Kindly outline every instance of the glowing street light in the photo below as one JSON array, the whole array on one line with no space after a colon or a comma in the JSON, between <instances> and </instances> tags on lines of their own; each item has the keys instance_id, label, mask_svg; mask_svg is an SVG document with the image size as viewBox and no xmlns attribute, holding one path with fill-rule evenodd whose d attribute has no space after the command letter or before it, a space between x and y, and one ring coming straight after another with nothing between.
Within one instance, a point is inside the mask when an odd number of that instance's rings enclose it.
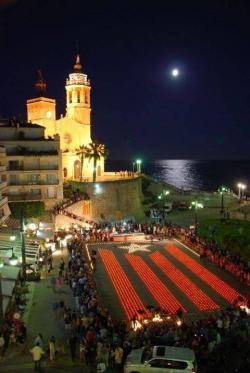
<instances>
[{"instance_id":1,"label":"glowing street light","mask_svg":"<svg viewBox=\"0 0 250 373\"><path fill-rule=\"evenodd\" d=\"M238 197L240 200L243 195L243 191L246 189L246 185L242 183L238 183L237 185L239 190L238 195Z\"/></svg>"},{"instance_id":2,"label":"glowing street light","mask_svg":"<svg viewBox=\"0 0 250 373\"><path fill-rule=\"evenodd\" d=\"M228 190L225 186L221 186L218 190L219 194L221 194L221 209L220 213L223 214L224 214L224 193L228 191Z\"/></svg>"},{"instance_id":3,"label":"glowing street light","mask_svg":"<svg viewBox=\"0 0 250 373\"><path fill-rule=\"evenodd\" d=\"M18 258L17 257L14 253L14 249L12 246L12 254L10 258L9 257L9 262L11 266L16 266L18 262Z\"/></svg>"},{"instance_id":4,"label":"glowing street light","mask_svg":"<svg viewBox=\"0 0 250 373\"><path fill-rule=\"evenodd\" d=\"M162 218L165 219L165 203L166 199L165 199L170 193L170 191L168 190L163 190L161 194L158 195L158 199L162 201L160 204Z\"/></svg>"},{"instance_id":5,"label":"glowing street light","mask_svg":"<svg viewBox=\"0 0 250 373\"><path fill-rule=\"evenodd\" d=\"M198 209L200 209L204 208L204 205L196 200L194 201L192 201L189 208L192 209L194 209L195 213L195 235L197 235L198 222L198 218L197 213Z\"/></svg>"},{"instance_id":6,"label":"glowing street light","mask_svg":"<svg viewBox=\"0 0 250 373\"><path fill-rule=\"evenodd\" d=\"M141 167L142 161L139 159L137 159L136 162L137 168L137 172L140 173L141 173Z\"/></svg>"}]
</instances>

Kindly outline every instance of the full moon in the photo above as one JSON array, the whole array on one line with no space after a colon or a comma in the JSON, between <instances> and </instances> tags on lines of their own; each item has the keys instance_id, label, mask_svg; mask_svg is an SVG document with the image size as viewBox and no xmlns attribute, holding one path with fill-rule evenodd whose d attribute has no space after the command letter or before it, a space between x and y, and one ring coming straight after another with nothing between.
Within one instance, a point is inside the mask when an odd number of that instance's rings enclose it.
<instances>
[{"instance_id":1,"label":"full moon","mask_svg":"<svg viewBox=\"0 0 250 373\"><path fill-rule=\"evenodd\" d=\"M174 78L175 77L179 76L179 69L175 68L173 70L172 68L171 74Z\"/></svg>"}]
</instances>

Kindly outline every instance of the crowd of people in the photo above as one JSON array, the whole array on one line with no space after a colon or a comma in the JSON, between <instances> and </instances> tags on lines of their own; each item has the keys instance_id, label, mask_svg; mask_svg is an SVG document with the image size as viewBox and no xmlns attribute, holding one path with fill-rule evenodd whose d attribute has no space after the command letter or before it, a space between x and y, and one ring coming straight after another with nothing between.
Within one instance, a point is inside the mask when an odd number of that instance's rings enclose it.
<instances>
[{"instance_id":1,"label":"crowd of people","mask_svg":"<svg viewBox=\"0 0 250 373\"><path fill-rule=\"evenodd\" d=\"M120 372L128 354L132 349L139 348L149 345L166 345L190 347L195 351L199 367L203 373L214 372L219 363L221 372L243 372L248 371L250 364L246 346L249 347L250 327L249 317L245 311L236 306L196 321L188 322L183 319L181 314L178 315L179 323L175 316L164 317L162 322L149 322L135 331L131 323L114 321L109 314L107 309L102 307L98 298L98 294L93 277L93 273L85 260L83 249L85 243L77 238L68 245L69 257L68 263L63 272L64 281L70 286L75 302L75 308L71 309L63 304L59 305L63 310L65 329L68 337L72 361L77 358L95 372L101 372L110 366L115 371ZM234 352L234 359L230 353L228 345L233 346ZM244 354L241 348L244 343Z\"/></svg>"},{"instance_id":2,"label":"crowd of people","mask_svg":"<svg viewBox=\"0 0 250 373\"><path fill-rule=\"evenodd\" d=\"M209 240L202 237L193 237L187 232L184 238L184 240L196 250L199 252L201 258L205 258L210 261L216 265L221 269L228 271L240 281L250 287L250 263L243 259L239 253L235 254L227 249L223 249L218 245L214 239Z\"/></svg>"},{"instance_id":3,"label":"crowd of people","mask_svg":"<svg viewBox=\"0 0 250 373\"><path fill-rule=\"evenodd\" d=\"M96 223L92 222L91 226L87 229L81 228L81 235L78 236L82 241L93 242L109 242L114 240L114 235L130 233L143 233L148 241L170 239L175 236L189 245L194 249L199 252L201 258L205 258L215 264L221 269L228 271L240 281L249 286L250 284L250 263L241 258L240 254L234 254L230 251L219 247L215 240L207 240L196 235L192 229L184 228L170 223L166 224L152 223L148 223L138 224L132 221L125 221L112 224L104 222L100 223Z\"/></svg>"},{"instance_id":4,"label":"crowd of people","mask_svg":"<svg viewBox=\"0 0 250 373\"><path fill-rule=\"evenodd\" d=\"M89 229L72 229L71 234L73 238L68 245L68 259L67 263L61 257L58 270L58 276L51 278L52 289L58 293L63 282L69 286L73 294L75 306L71 308L63 301L53 305L54 313L63 318L70 351L71 359L88 365L89 369L95 372L104 372L107 366L117 372L121 371L127 356L132 349L157 344L191 347L194 350L203 373L215 372L216 366L220 365L221 372L248 372L250 363L248 355L250 330L250 322L249 317L245 310L236 305L218 313L193 322L188 322L179 315L181 322L176 322L176 317L163 317L163 322L150 322L135 330L130 323L113 320L107 310L101 306L93 276L93 272L90 268L84 254L84 247L87 242L104 242L112 241L115 234L128 233L143 233L150 240L155 239L160 240L174 236L182 237L188 234L183 228L169 224L137 224L132 221L114 224L96 223ZM6 321L0 337L0 352L16 338L20 343L24 343L26 336L26 328L20 320L12 319ZM44 354L44 348L41 341L42 337L38 336L31 351L35 364L35 368L39 370L41 359ZM55 361L58 344L53 335L48 343L50 361ZM42 257L49 273L53 268L52 252L48 251ZM208 255L206 251L201 250L201 241L193 242L201 251L201 256ZM95 256L91 259L95 261ZM219 262L214 262L219 266Z\"/></svg>"}]
</instances>

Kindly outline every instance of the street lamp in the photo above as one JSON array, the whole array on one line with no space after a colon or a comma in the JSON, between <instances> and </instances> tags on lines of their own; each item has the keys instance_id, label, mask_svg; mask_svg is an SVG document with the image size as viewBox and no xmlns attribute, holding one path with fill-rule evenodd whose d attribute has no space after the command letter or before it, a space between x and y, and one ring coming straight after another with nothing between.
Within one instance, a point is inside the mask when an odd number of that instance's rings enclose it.
<instances>
[{"instance_id":1,"label":"street lamp","mask_svg":"<svg viewBox=\"0 0 250 373\"><path fill-rule=\"evenodd\" d=\"M133 175L135 171L135 166L136 162L134 160L133 163Z\"/></svg>"},{"instance_id":2,"label":"street lamp","mask_svg":"<svg viewBox=\"0 0 250 373\"><path fill-rule=\"evenodd\" d=\"M197 235L198 223L198 218L197 213L198 209L200 209L204 208L204 205L201 203L197 201L192 201L189 208L192 209L194 209L195 213L195 236Z\"/></svg>"},{"instance_id":3,"label":"street lamp","mask_svg":"<svg viewBox=\"0 0 250 373\"><path fill-rule=\"evenodd\" d=\"M20 226L21 244L22 262L22 276L25 281L26 277L26 250L25 241L25 237L24 232L25 234L24 222L24 218L23 211L21 211L20 218Z\"/></svg>"},{"instance_id":4,"label":"street lamp","mask_svg":"<svg viewBox=\"0 0 250 373\"><path fill-rule=\"evenodd\" d=\"M239 201L243 195L243 190L247 189L246 188L246 185L242 183L238 183L237 185L239 190L238 195Z\"/></svg>"},{"instance_id":5,"label":"street lamp","mask_svg":"<svg viewBox=\"0 0 250 373\"><path fill-rule=\"evenodd\" d=\"M11 266L16 266L18 262L18 258L17 257L14 253L14 247L10 248L12 249L12 254L10 258L9 257L9 262Z\"/></svg>"},{"instance_id":6,"label":"street lamp","mask_svg":"<svg viewBox=\"0 0 250 373\"><path fill-rule=\"evenodd\" d=\"M139 159L137 159L136 162L137 168L137 172L140 173L141 173L141 165L142 161Z\"/></svg>"},{"instance_id":7,"label":"street lamp","mask_svg":"<svg viewBox=\"0 0 250 373\"><path fill-rule=\"evenodd\" d=\"M165 220L165 197L171 193L167 190L163 190L161 194L158 195L158 199L163 201L162 202L160 205L163 220L164 218Z\"/></svg>"},{"instance_id":8,"label":"street lamp","mask_svg":"<svg viewBox=\"0 0 250 373\"><path fill-rule=\"evenodd\" d=\"M221 195L221 209L220 213L223 214L224 214L224 194L227 190L227 188L223 186L221 186L218 190L218 191Z\"/></svg>"}]
</instances>

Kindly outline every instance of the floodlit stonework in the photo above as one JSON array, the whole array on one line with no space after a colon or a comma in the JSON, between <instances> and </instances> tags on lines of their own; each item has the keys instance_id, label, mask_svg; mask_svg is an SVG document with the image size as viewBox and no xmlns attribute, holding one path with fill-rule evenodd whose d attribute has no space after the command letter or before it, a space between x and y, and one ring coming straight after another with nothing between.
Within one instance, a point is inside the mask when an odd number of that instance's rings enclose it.
<instances>
[{"instance_id":1,"label":"floodlit stonework","mask_svg":"<svg viewBox=\"0 0 250 373\"><path fill-rule=\"evenodd\" d=\"M91 89L90 82L86 74L83 73L79 55L77 55L75 64L73 70L66 81L66 115L61 117L60 119L56 119L56 100L45 97L46 84L40 74L36 87L39 93L39 97L27 100L27 117L28 121L34 124L39 124L45 127L45 135L47 138L52 137L57 134L60 136L60 147L62 151L62 162L63 178L66 180L79 180L81 172L81 161L77 151L82 145L87 146L92 142L91 135L91 104L90 91ZM91 180L93 173L93 160L84 159L83 166L83 180ZM97 162L97 176L101 177L104 172L104 158Z\"/></svg>"}]
</instances>

